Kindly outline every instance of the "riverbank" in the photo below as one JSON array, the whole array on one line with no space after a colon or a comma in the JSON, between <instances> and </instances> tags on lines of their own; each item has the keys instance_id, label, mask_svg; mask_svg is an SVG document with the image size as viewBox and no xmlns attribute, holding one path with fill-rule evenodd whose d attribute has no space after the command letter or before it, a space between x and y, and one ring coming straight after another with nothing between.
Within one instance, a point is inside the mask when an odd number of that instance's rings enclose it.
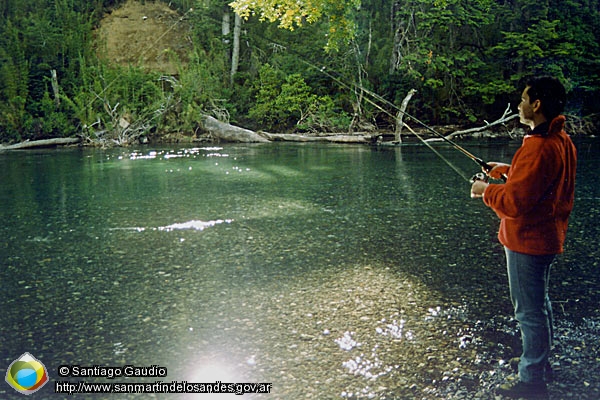
<instances>
[{"instance_id":1,"label":"riverbank","mask_svg":"<svg viewBox=\"0 0 600 400\"><path fill-rule=\"evenodd\" d=\"M93 147L124 147L141 144L159 145L164 144L232 143L300 142L302 143L313 142L381 145L391 145L427 141L442 141L447 138L454 141L501 142L515 140L521 140L527 130L515 121L516 114L508 118L507 123L486 125L481 127L461 127L453 125L430 127L424 125L414 129L407 125L397 140L398 134L387 130L377 130L366 132L340 133L271 133L251 130L221 121L211 117L205 117L202 123L202 128L193 133L175 132L157 133L137 135L129 140L123 140L125 136L122 131L111 134L120 140L107 138L105 133L99 134L88 134L73 138L52 138L8 144L0 144L0 150L14 150L47 147L79 145ZM567 130L571 136L577 136L595 138L595 131L589 125L585 129L577 125L578 120L567 125ZM130 129L127 125L120 128L124 130Z\"/></svg>"}]
</instances>

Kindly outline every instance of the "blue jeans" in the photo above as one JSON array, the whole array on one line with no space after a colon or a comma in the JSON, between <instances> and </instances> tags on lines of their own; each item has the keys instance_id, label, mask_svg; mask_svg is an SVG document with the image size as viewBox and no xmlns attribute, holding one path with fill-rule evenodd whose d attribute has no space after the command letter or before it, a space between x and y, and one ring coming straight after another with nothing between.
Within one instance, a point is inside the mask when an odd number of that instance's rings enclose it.
<instances>
[{"instance_id":1,"label":"blue jeans","mask_svg":"<svg viewBox=\"0 0 600 400\"><path fill-rule=\"evenodd\" d=\"M548 288L550 271L555 255L531 255L515 252L505 247L511 301L514 307L515 317L520 326L522 345L523 349L518 368L520 380L524 382L544 382L544 369L548 361L553 332L552 322L553 323L551 303L548 294Z\"/></svg>"}]
</instances>

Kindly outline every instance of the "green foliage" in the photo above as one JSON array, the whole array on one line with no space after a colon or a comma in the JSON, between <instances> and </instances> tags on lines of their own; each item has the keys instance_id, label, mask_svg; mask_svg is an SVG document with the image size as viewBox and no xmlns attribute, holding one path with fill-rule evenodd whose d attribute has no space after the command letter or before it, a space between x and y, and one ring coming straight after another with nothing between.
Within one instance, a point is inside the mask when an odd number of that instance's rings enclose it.
<instances>
[{"instance_id":1,"label":"green foliage","mask_svg":"<svg viewBox=\"0 0 600 400\"><path fill-rule=\"evenodd\" d=\"M20 35L18 29L8 20L4 30L4 35L0 35L2 45L0 49L0 99L2 103L0 110L0 132L4 131L7 139L20 139L23 131L27 125L30 118L26 112L26 106L29 93L29 69L30 63L25 57L25 51L21 45Z\"/></svg>"},{"instance_id":2,"label":"green foliage","mask_svg":"<svg viewBox=\"0 0 600 400\"><path fill-rule=\"evenodd\" d=\"M92 32L106 8L121 4L125 0L31 0L25 1L7 0L0 3L0 142L57 136L118 134L120 117L138 126L143 134L173 132L195 133L202 116L208 114L259 130L320 132L349 130L358 122L375 122L381 127L392 126L395 109L377 100L378 106L367 101L366 88L398 106L410 88L418 91L409 104L409 111L427 123L468 123L501 115L509 101L515 107L524 76L543 73L559 76L570 91L569 112L583 115L600 112L597 98L600 91L600 20L599 1L522 0L506 2L487 0L368 0L345 2L322 0L316 3L288 1L281 3L290 7L293 31L278 28L279 22L266 23L251 15L243 24L239 68L231 81L231 37L221 37L222 14L231 12L223 0L174 0L171 4L183 11L193 28L189 37L194 45L189 64L181 66L177 76L169 77L135 68L114 67L97 60L93 49ZM50 79L52 69L58 73L59 103L55 98ZM337 51L322 52L325 46Z\"/></svg>"},{"instance_id":3,"label":"green foliage","mask_svg":"<svg viewBox=\"0 0 600 400\"><path fill-rule=\"evenodd\" d=\"M309 104L303 120L298 121L297 128L299 131L322 132L347 132L352 122L352 117L338 108L332 98L328 96L320 96Z\"/></svg>"},{"instance_id":4,"label":"green foliage","mask_svg":"<svg viewBox=\"0 0 600 400\"><path fill-rule=\"evenodd\" d=\"M76 133L76 127L73 126L69 117L68 118L69 113L63 108L57 107L55 99L51 98L49 92L46 92L39 104L41 117L36 118L32 123L33 137L67 137Z\"/></svg>"},{"instance_id":5,"label":"green foliage","mask_svg":"<svg viewBox=\"0 0 600 400\"><path fill-rule=\"evenodd\" d=\"M332 99L328 96L316 96L299 73L286 76L266 63L259 72L259 79L255 88L256 103L249 111L249 117L257 122L261 126L268 130L281 132L297 130L316 132L340 130L349 126L350 120L346 114L337 110Z\"/></svg>"},{"instance_id":6,"label":"green foliage","mask_svg":"<svg viewBox=\"0 0 600 400\"><path fill-rule=\"evenodd\" d=\"M172 114L172 118L165 128L169 130L188 132L195 130L203 114L210 114L221 120L228 120L230 105L224 101L228 96L227 89L224 83L226 74L226 66L222 57L212 57L208 54L201 52L197 49L191 57L190 63L187 68L181 70L179 81L174 85L173 100L177 105L177 109L182 109L182 115Z\"/></svg>"},{"instance_id":7,"label":"green foliage","mask_svg":"<svg viewBox=\"0 0 600 400\"><path fill-rule=\"evenodd\" d=\"M263 126L267 130L277 130L286 124L281 120L284 116L282 111L276 107L277 99L281 92L281 88L285 79L282 73L274 68L270 64L266 64L259 70L259 75L253 90L255 94L255 105L249 109L248 114L249 118L256 121L256 123Z\"/></svg>"},{"instance_id":8,"label":"green foliage","mask_svg":"<svg viewBox=\"0 0 600 400\"><path fill-rule=\"evenodd\" d=\"M394 17L400 26L410 27L403 38L404 46L398 46L397 51L401 53L396 70L403 80L410 83L410 87L417 89L423 102L420 106L428 117L439 122L449 122L449 116L453 119L462 115L471 120L475 112L469 104L467 96L476 95L482 80L477 79L485 65L484 55L481 50L485 45L485 38L481 32L487 30L492 21L490 13L491 1L472 2L461 0L436 1L432 0L419 0L410 2L410 6L401 8Z\"/></svg>"},{"instance_id":9,"label":"green foliage","mask_svg":"<svg viewBox=\"0 0 600 400\"><path fill-rule=\"evenodd\" d=\"M11 2L6 8L0 19L0 57L2 61L0 70L0 92L0 140L14 140L54 136L60 131L64 134L73 133L67 115L57 115L63 111L47 108L49 79L51 70L56 70L61 88L77 87L79 78L78 56L89 56L91 52L90 41L92 26L91 14L86 2L71 0L60 0L53 2L34 0L26 2Z\"/></svg>"},{"instance_id":10,"label":"green foliage","mask_svg":"<svg viewBox=\"0 0 600 400\"><path fill-rule=\"evenodd\" d=\"M338 50L340 44L353 38L355 33L355 26L353 18L354 13L360 8L361 0L348 0L344 1L330 0L281 0L277 1L269 0L234 0L230 4L239 15L246 19L255 14L259 15L260 21L278 22L280 28L293 30L307 23L314 23L325 17L328 18L327 50Z\"/></svg>"}]
</instances>

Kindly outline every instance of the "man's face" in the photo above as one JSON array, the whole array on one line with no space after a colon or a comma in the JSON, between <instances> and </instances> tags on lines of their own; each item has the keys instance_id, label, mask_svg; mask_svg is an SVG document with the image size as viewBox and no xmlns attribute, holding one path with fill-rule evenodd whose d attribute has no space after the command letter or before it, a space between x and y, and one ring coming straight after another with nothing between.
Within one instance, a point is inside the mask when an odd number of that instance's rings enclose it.
<instances>
[{"instance_id":1,"label":"man's face","mask_svg":"<svg viewBox=\"0 0 600 400\"><path fill-rule=\"evenodd\" d=\"M537 100L532 104L530 103L530 99L528 94L529 86L527 86L524 90L521 97L521 102L518 107L520 119L520 123L533 127L534 121L534 108L539 100Z\"/></svg>"}]
</instances>

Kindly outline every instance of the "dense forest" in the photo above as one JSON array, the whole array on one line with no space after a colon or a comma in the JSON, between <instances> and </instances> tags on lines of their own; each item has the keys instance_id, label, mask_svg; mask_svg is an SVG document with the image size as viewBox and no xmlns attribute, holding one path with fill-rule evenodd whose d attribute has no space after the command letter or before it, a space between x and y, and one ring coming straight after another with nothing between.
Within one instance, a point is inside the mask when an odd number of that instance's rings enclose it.
<instances>
[{"instance_id":1,"label":"dense forest","mask_svg":"<svg viewBox=\"0 0 600 400\"><path fill-rule=\"evenodd\" d=\"M125 144L145 138L158 139L175 134L191 136L199 134L199 122L206 115L249 128L273 132L349 132L370 129L393 129L397 108L411 89L417 90L406 111L429 124L477 124L499 117L510 103L515 111L525 76L548 73L561 79L569 91L568 113L589 124L596 122L600 111L600 0L392 0L314 1L307 12L293 6L279 15L269 16L264 9L250 9L243 3L266 4L273 2L236 2L243 19L233 12L228 0L173 0L167 3L182 16L171 23L190 27L182 40L190 44L188 55L168 54L178 67L175 75L145 68L143 63L115 64L101 56L102 44L96 33L103 17L126 1L122 0L0 0L0 142L9 143L32 139L80 136L91 143Z\"/></svg>"}]
</instances>

